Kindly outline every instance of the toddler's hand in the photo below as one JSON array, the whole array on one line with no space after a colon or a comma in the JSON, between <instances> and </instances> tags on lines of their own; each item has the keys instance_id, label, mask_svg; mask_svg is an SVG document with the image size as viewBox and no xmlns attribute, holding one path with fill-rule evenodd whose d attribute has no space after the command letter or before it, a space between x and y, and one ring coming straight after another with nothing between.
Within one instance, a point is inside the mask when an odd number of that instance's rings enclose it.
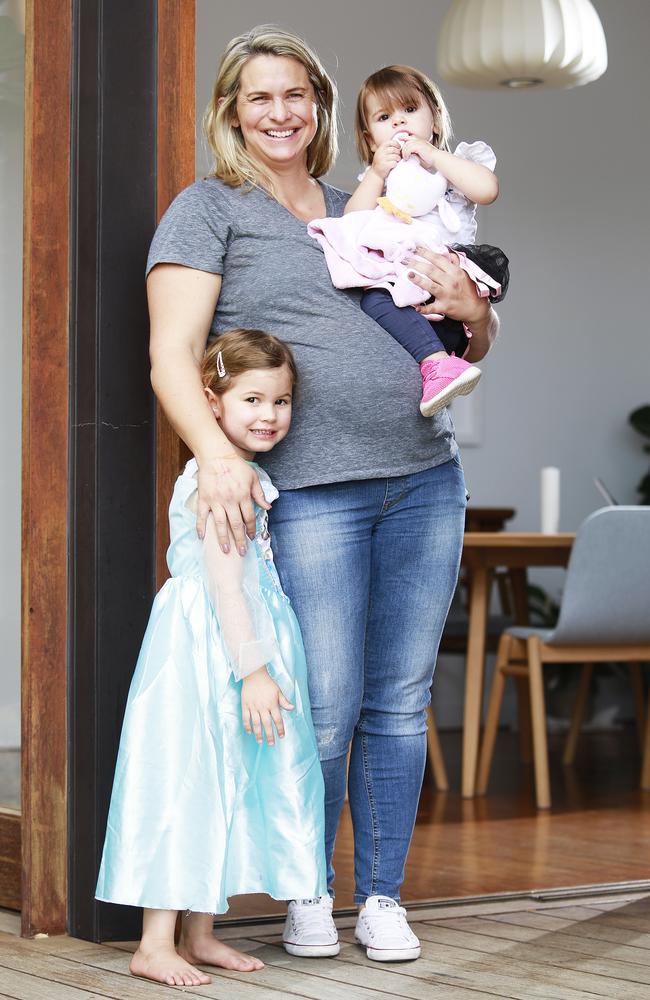
<instances>
[{"instance_id":1,"label":"toddler's hand","mask_svg":"<svg viewBox=\"0 0 650 1000\"><path fill-rule=\"evenodd\" d=\"M429 142L419 138L410 138L404 144L402 148L402 158L407 159L413 154L417 155L423 165L429 169L433 170L437 169L436 164L438 149Z\"/></svg>"},{"instance_id":2,"label":"toddler's hand","mask_svg":"<svg viewBox=\"0 0 650 1000\"><path fill-rule=\"evenodd\" d=\"M380 145L374 153L371 169L383 182L402 156L402 149L399 141L393 137Z\"/></svg>"},{"instance_id":3,"label":"toddler's hand","mask_svg":"<svg viewBox=\"0 0 650 1000\"><path fill-rule=\"evenodd\" d=\"M263 732L269 745L274 745L275 739L273 723L279 737L283 738L285 733L282 715L280 709L292 710L295 706L286 699L278 686L269 675L265 666L244 677L242 684L242 722L247 733L254 733L257 743L263 743Z\"/></svg>"}]
</instances>

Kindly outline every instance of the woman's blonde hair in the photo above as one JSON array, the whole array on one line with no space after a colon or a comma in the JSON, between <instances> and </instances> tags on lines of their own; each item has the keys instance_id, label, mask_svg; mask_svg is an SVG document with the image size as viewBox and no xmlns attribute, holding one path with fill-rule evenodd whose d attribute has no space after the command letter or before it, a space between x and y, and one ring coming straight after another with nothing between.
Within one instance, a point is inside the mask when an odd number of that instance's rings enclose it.
<instances>
[{"instance_id":1,"label":"woman's blonde hair","mask_svg":"<svg viewBox=\"0 0 650 1000\"><path fill-rule=\"evenodd\" d=\"M432 112L434 124L433 144L442 149L449 151L449 145L453 136L452 123L440 91L436 84L424 74L412 67L403 65L390 65L379 70L366 79L360 90L357 101L355 121L355 133L357 149L361 160L367 164L372 164L373 154L369 141L369 126L366 109L368 97L373 96L389 109L403 106L411 102L419 104L423 98Z\"/></svg>"},{"instance_id":2,"label":"woman's blonde hair","mask_svg":"<svg viewBox=\"0 0 650 1000\"><path fill-rule=\"evenodd\" d=\"M292 387L297 383L298 375L292 351L286 344L271 334L257 329L247 329L237 328L219 335L207 348L201 364L201 376L204 387L219 395L226 391L234 378L247 371L265 369L279 368L286 365L290 372Z\"/></svg>"},{"instance_id":3,"label":"woman's blonde hair","mask_svg":"<svg viewBox=\"0 0 650 1000\"><path fill-rule=\"evenodd\" d=\"M304 67L315 94L318 111L317 131L307 150L307 170L312 177L319 177L330 171L338 152L337 123L336 117L337 97L336 86L311 48L299 37L272 25L261 25L229 42L221 59L211 99L206 109L203 120L203 132L213 155L212 174L234 188L248 182L251 186L260 186L273 195L271 177L246 150L240 128L233 125L242 69L249 60L258 55L272 55L295 59Z\"/></svg>"}]
</instances>

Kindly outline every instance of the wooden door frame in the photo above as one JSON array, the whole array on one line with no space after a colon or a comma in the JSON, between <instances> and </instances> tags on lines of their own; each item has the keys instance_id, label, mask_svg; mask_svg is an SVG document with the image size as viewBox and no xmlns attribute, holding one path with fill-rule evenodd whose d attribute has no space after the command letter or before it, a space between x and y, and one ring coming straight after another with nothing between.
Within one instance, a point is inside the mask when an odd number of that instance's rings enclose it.
<instances>
[{"instance_id":1,"label":"wooden door frame","mask_svg":"<svg viewBox=\"0 0 650 1000\"><path fill-rule=\"evenodd\" d=\"M68 506L70 231L70 114L72 11L70 4L52 4L45 0L26 0L24 212L22 559L22 751L22 934L61 933L66 927L67 738Z\"/></svg>"},{"instance_id":2,"label":"wooden door frame","mask_svg":"<svg viewBox=\"0 0 650 1000\"><path fill-rule=\"evenodd\" d=\"M150 390L131 385L131 401L114 401L118 373L109 335L124 316L144 342L137 342L139 380L146 361L144 283L129 289L129 305L120 313L119 279L115 288L116 233L104 259L89 261L82 251L99 225L110 222L111 207L102 201L106 191L119 191L120 150L103 149L102 177L79 159L92 130L83 83L83 62L95 40L102 69L142 57L154 66L153 87L142 91L142 102L153 101L152 129L137 135L141 143L134 184L151 209L145 242L141 220L135 257L139 259L162 211L177 191L194 179L194 88L195 0L139 0L109 5L90 0L53 4L48 0L27 0L26 31L23 341L22 678L22 932L26 936L67 931L95 939L112 935L115 924L92 899L119 729L119 710L134 662L110 662L115 629L101 631L100 614L132 582L133 564L107 565L106 551L116 512L102 500L101 488L120 464L127 469L129 497L137 497L137 516L129 513L125 530L141 540L144 580L137 595L138 607L124 625L135 636L155 588L156 552L160 550L167 520L161 514L180 455L178 440L160 416L154 423L141 418L143 405L156 412ZM132 407L138 412L138 425L124 445L107 440L112 407ZM109 313L103 329L86 326L94 293ZM116 19L137 17L145 30L120 37ZM16 817L0 815L0 844L16 834ZM142 500L133 480L143 478L152 503ZM86 212L96 186L96 218ZM146 170L146 141L150 145L153 170ZM149 454L152 462L141 465L137 456ZM82 476L86 471L95 477L88 487ZM114 116L105 128L119 130ZM107 87L98 73L98 88Z\"/></svg>"},{"instance_id":3,"label":"wooden door frame","mask_svg":"<svg viewBox=\"0 0 650 1000\"><path fill-rule=\"evenodd\" d=\"M161 218L176 194L195 180L196 104L196 38L196 0L158 0L158 104L157 127L157 220ZM167 577L166 551L169 543L168 508L175 480L189 453L158 406L156 416L156 581L159 588Z\"/></svg>"}]
</instances>

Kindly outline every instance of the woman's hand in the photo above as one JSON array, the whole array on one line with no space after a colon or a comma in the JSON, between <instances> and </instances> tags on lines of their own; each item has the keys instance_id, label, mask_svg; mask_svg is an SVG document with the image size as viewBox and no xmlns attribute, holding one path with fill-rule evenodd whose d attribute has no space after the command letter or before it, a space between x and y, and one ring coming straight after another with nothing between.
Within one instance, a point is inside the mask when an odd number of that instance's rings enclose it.
<instances>
[{"instance_id":1,"label":"woman's hand","mask_svg":"<svg viewBox=\"0 0 650 1000\"><path fill-rule=\"evenodd\" d=\"M415 284L429 292L432 298L430 302L415 307L421 314L441 313L462 322L471 330L472 338L465 359L472 362L481 360L488 352L498 334L499 320L488 299L479 297L474 283L469 276L458 264L456 255L452 253L452 259L442 254L438 254L423 247L416 247L417 258L408 258L404 263L420 272L410 271L408 276Z\"/></svg>"},{"instance_id":2,"label":"woman's hand","mask_svg":"<svg viewBox=\"0 0 650 1000\"><path fill-rule=\"evenodd\" d=\"M279 738L284 738L285 732L281 709L292 710L296 707L286 699L278 686L269 675L266 667L262 667L243 679L241 696L243 725L247 733L254 733L257 743L262 744L264 732L268 745L273 746L275 741L274 726Z\"/></svg>"},{"instance_id":3,"label":"woman's hand","mask_svg":"<svg viewBox=\"0 0 650 1000\"><path fill-rule=\"evenodd\" d=\"M230 550L229 524L239 555L245 555L247 547L247 535L252 539L255 535L255 516L254 501L261 507L268 510L270 506L265 499L259 479L253 467L233 452L220 457L200 462L198 476L197 532L203 539L208 515L212 510L219 545L226 555Z\"/></svg>"},{"instance_id":4,"label":"woman's hand","mask_svg":"<svg viewBox=\"0 0 650 1000\"><path fill-rule=\"evenodd\" d=\"M417 270L408 272L409 279L429 293L433 301L422 306L417 310L423 313L442 313L470 325L483 319L489 310L489 301L478 296L473 282L462 268L458 265L456 256L452 259L423 247L417 247L415 251L418 257L405 259L405 264Z\"/></svg>"},{"instance_id":5,"label":"woman's hand","mask_svg":"<svg viewBox=\"0 0 650 1000\"><path fill-rule=\"evenodd\" d=\"M374 153L371 170L383 182L395 165L399 162L402 157L402 151L401 144L394 137L379 145Z\"/></svg>"}]
</instances>

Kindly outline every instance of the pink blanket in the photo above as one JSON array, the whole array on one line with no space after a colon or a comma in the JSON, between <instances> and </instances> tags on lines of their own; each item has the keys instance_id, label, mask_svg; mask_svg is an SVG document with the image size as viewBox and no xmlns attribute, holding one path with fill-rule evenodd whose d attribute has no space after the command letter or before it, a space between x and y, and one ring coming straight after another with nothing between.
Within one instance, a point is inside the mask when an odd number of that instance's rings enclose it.
<instances>
[{"instance_id":1,"label":"pink blanket","mask_svg":"<svg viewBox=\"0 0 650 1000\"><path fill-rule=\"evenodd\" d=\"M323 248L333 284L338 288L362 287L367 288L387 288L397 306L412 306L424 302L430 297L428 292L408 279L407 272L416 268L404 264L403 259L414 256L415 246L425 246L432 251L450 256L448 248L435 239L434 227L415 218L410 225L378 208L370 210L352 212L339 218L327 218L311 221L307 231ZM459 263L475 283L479 296L487 297L491 290L500 293L500 285L473 262L459 252ZM440 315L429 315L430 320L440 319Z\"/></svg>"}]
</instances>

